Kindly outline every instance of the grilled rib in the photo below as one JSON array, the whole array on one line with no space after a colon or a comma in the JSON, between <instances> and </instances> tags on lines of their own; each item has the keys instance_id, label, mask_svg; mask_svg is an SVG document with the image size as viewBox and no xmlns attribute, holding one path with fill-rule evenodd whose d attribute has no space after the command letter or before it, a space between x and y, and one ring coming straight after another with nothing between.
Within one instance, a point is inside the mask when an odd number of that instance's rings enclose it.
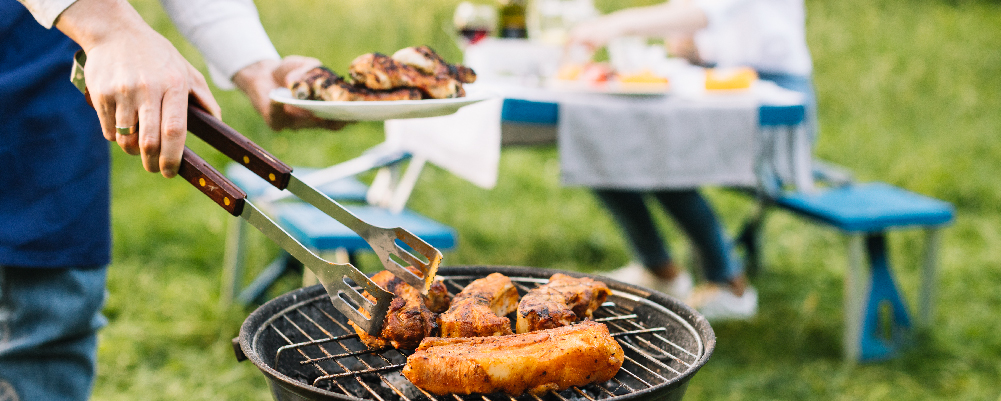
<instances>
[{"instance_id":1,"label":"grilled rib","mask_svg":"<svg viewBox=\"0 0 1001 401\"><path fill-rule=\"evenodd\" d=\"M345 101L377 101L400 100L420 100L423 96L419 90L412 88L400 88L388 90L373 90L363 86L353 85L349 83L328 68L321 66L307 72L301 80L293 83L290 89L296 98L306 100Z\"/></svg>"},{"instance_id":2,"label":"grilled rib","mask_svg":"<svg viewBox=\"0 0 1001 401\"><path fill-rule=\"evenodd\" d=\"M610 291L604 283L588 278L576 278L559 273L552 275L548 283L531 290L523 297L518 306L516 327L517 333L524 333L536 330L565 326L582 319L591 317L593 312L605 301Z\"/></svg>"},{"instance_id":3,"label":"grilled rib","mask_svg":"<svg viewBox=\"0 0 1001 401\"><path fill-rule=\"evenodd\" d=\"M462 83L473 83L476 79L476 73L471 69L462 65L448 63L428 46L419 46L417 47L409 47L399 50L392 55L393 59L405 64L410 65L427 74L439 77L450 77L457 80Z\"/></svg>"},{"instance_id":4,"label":"grilled rib","mask_svg":"<svg viewBox=\"0 0 1001 401\"><path fill-rule=\"evenodd\" d=\"M493 273L485 277L475 280L465 287L460 293L456 295L447 311L440 315L439 322L442 337L471 337L494 336L513 334L510 320L505 316L517 309L518 301L518 292L508 277L498 273Z\"/></svg>"},{"instance_id":5,"label":"grilled rib","mask_svg":"<svg viewBox=\"0 0 1001 401\"><path fill-rule=\"evenodd\" d=\"M423 297L418 290L407 284L388 271L382 271L372 276L372 280L381 287L395 295L390 304L381 333L378 337L370 335L352 322L349 322L358 334L361 341L371 348L376 349L386 348L388 344L397 349L415 349L423 338L438 334L437 314L430 309L442 310L442 305L448 306L450 296L440 280L435 281L428 293L428 298ZM375 302L375 298L363 291L365 297ZM363 315L370 317L366 311L362 310Z\"/></svg>"},{"instance_id":6,"label":"grilled rib","mask_svg":"<svg viewBox=\"0 0 1001 401\"><path fill-rule=\"evenodd\" d=\"M453 393L490 393L500 391L513 395L519 395L526 391L536 394L610 380L621 367L624 359L623 349L610 335L606 325L590 320L579 324L534 332L495 337L459 338L439 338L431 337L424 339L415 353L409 357L401 373L418 387L438 395Z\"/></svg>"},{"instance_id":7,"label":"grilled rib","mask_svg":"<svg viewBox=\"0 0 1001 401\"><path fill-rule=\"evenodd\" d=\"M425 73L413 66L399 62L390 57L380 53L369 53L357 57L351 64L349 68L349 74L354 81L374 90L387 90L397 88L417 88L429 98L440 99L459 97L464 95L460 82L456 79L449 76L438 76Z\"/></svg>"}]
</instances>

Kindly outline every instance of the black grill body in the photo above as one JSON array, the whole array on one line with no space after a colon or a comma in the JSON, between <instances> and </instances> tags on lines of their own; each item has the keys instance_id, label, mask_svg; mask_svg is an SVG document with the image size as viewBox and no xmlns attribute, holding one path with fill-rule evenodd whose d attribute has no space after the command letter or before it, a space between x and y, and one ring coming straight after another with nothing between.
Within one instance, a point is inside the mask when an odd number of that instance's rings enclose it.
<instances>
[{"instance_id":1,"label":"black grill body","mask_svg":"<svg viewBox=\"0 0 1001 401\"><path fill-rule=\"evenodd\" d=\"M510 276L522 295L530 289L545 283L552 274L562 273L577 277L589 277L607 283L614 294L596 311L593 319L604 323L626 352L626 360L616 377L609 381L537 396L528 394L515 397L503 393L438 396L424 392L414 386L399 373L412 351L388 349L372 351L359 341L344 316L333 308L324 289L319 285L295 290L273 299L250 314L241 328L236 351L238 359L249 359L266 375L274 398L279 401L295 400L464 401L535 401L660 400L681 400L691 378L708 360L715 346L715 335L707 321L695 311L678 300L661 293L594 275L540 268L497 266L451 266L440 268L438 273L452 294L457 293L469 282L495 272Z\"/></svg>"}]
</instances>

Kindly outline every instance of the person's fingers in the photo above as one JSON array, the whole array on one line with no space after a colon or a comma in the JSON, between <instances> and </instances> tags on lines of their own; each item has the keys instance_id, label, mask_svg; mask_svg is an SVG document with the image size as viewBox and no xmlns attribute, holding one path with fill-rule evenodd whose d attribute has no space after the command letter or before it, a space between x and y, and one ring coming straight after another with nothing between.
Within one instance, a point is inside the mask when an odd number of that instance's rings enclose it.
<instances>
[{"instance_id":1,"label":"person's fingers","mask_svg":"<svg viewBox=\"0 0 1001 401\"><path fill-rule=\"evenodd\" d=\"M217 118L221 119L221 108L212 95L204 78L194 67L189 64L188 67L190 92L201 107ZM185 114L186 117L186 109Z\"/></svg>"},{"instance_id":2,"label":"person's fingers","mask_svg":"<svg viewBox=\"0 0 1001 401\"><path fill-rule=\"evenodd\" d=\"M154 173L160 171L159 157L161 152L160 142L161 114L161 103L162 97L158 94L149 96L144 103L140 105L138 113L139 117L139 131L137 141L140 152L141 161L145 170Z\"/></svg>"},{"instance_id":3,"label":"person's fingers","mask_svg":"<svg viewBox=\"0 0 1001 401\"><path fill-rule=\"evenodd\" d=\"M186 132L186 125L188 98L189 89L181 85L167 89L164 95L161 106L161 115L159 167L161 174L167 178L173 178L177 173L183 152ZM213 99L212 103L218 109Z\"/></svg>"},{"instance_id":4,"label":"person's fingers","mask_svg":"<svg viewBox=\"0 0 1001 401\"><path fill-rule=\"evenodd\" d=\"M115 127L115 117L116 109L114 93L109 93L91 92L91 101L98 115L99 120L104 138L109 141L116 141L117 137Z\"/></svg>"},{"instance_id":5,"label":"person's fingers","mask_svg":"<svg viewBox=\"0 0 1001 401\"><path fill-rule=\"evenodd\" d=\"M136 93L119 93L116 100L115 122L116 140L118 144L127 154L134 155L140 154L138 143L138 136L135 131L135 127L138 123L138 107L136 100Z\"/></svg>"},{"instance_id":6,"label":"person's fingers","mask_svg":"<svg viewBox=\"0 0 1001 401\"><path fill-rule=\"evenodd\" d=\"M284 58L278 66L272 73L274 81L281 86L287 87L292 83L300 79L305 73L314 68L321 66L322 64L318 59L310 57L292 55Z\"/></svg>"}]
</instances>

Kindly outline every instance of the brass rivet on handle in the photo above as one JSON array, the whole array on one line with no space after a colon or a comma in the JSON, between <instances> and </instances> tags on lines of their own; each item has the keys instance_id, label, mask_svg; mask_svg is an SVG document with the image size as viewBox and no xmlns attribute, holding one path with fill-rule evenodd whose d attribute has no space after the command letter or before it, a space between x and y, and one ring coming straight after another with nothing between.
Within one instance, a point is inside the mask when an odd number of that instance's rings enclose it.
<instances>
[{"instance_id":1,"label":"brass rivet on handle","mask_svg":"<svg viewBox=\"0 0 1001 401\"><path fill-rule=\"evenodd\" d=\"M230 205L230 201L228 197L224 197L224 199L223 200L225 205L228 206Z\"/></svg>"},{"instance_id":2,"label":"brass rivet on handle","mask_svg":"<svg viewBox=\"0 0 1001 401\"><path fill-rule=\"evenodd\" d=\"M275 177L274 173L269 173L269 177L270 181L275 181L276 179L276 175Z\"/></svg>"},{"instance_id":3,"label":"brass rivet on handle","mask_svg":"<svg viewBox=\"0 0 1001 401\"><path fill-rule=\"evenodd\" d=\"M206 185L205 179L203 178L199 178L199 185L203 187Z\"/></svg>"},{"instance_id":4,"label":"brass rivet on handle","mask_svg":"<svg viewBox=\"0 0 1001 401\"><path fill-rule=\"evenodd\" d=\"M248 165L250 160L248 156L245 156L243 158L243 162Z\"/></svg>"}]
</instances>

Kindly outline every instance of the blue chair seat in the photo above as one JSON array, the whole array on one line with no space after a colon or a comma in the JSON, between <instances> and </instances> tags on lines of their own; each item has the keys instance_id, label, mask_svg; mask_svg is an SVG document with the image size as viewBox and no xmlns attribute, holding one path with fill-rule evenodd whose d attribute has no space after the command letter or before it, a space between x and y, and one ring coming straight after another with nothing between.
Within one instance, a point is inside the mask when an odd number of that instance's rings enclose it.
<instances>
[{"instance_id":1,"label":"blue chair seat","mask_svg":"<svg viewBox=\"0 0 1001 401\"><path fill-rule=\"evenodd\" d=\"M821 190L811 194L797 193L780 196L775 201L779 206L816 219L847 232L881 232L893 227L920 226L940 226L953 220L954 208L950 203L918 194L883 183L868 183Z\"/></svg>"},{"instance_id":2,"label":"blue chair seat","mask_svg":"<svg viewBox=\"0 0 1001 401\"><path fill-rule=\"evenodd\" d=\"M348 228L312 206L301 203L276 204L273 210L281 226L306 246L320 250L344 249L350 252L370 250L369 245L359 236ZM364 205L344 205L350 212L365 222L376 226L389 228L402 227L439 250L449 250L455 247L456 233L454 229L409 210L394 214L383 208Z\"/></svg>"}]
</instances>

